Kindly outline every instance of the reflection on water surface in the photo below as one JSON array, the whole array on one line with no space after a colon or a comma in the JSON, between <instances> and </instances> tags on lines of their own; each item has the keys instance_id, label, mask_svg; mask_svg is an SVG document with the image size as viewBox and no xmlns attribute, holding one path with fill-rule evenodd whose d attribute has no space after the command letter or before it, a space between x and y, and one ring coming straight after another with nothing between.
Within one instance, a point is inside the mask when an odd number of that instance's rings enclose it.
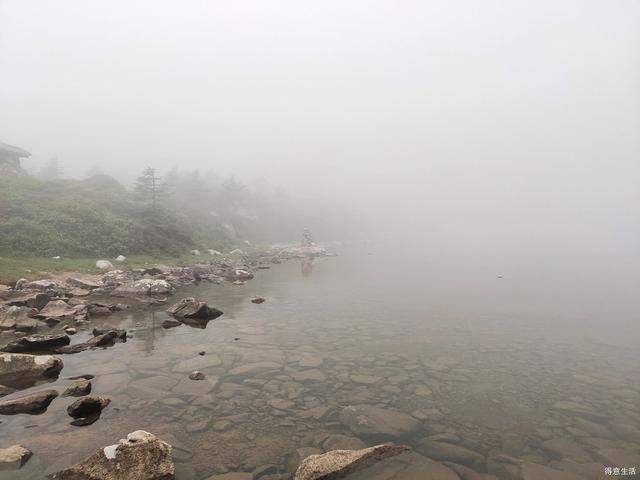
<instances>
[{"instance_id":1,"label":"reflection on water surface","mask_svg":"<svg viewBox=\"0 0 640 480\"><path fill-rule=\"evenodd\" d=\"M0 431L4 444L22 443L35 453L22 471L7 478L36 478L69 465L134 430L145 429L174 445L179 479L203 479L218 472L253 471L264 465L274 465L269 471L292 472L302 457L335 448L356 448L386 440L409 443L420 453L433 455L429 436L472 456L467 464L484 470L488 458L500 453L528 461L581 470L584 478L594 478L601 465L616 461L633 461L640 447L640 356L635 342L609 343L595 331L576 328L581 316L568 308L561 322L545 318L549 305L541 307L512 291L515 280L483 272L457 279L435 265L417 276L414 268L390 273L373 254L347 252L342 257L278 265L242 286L203 284L179 292L179 296L195 296L226 312L203 330L184 325L167 330L160 325L167 317L161 306L152 311L139 308L107 318L105 322L129 330L130 341L111 348L64 356L65 367L60 378L48 386L62 388L72 375L95 374L93 393L111 398L111 404L95 424L80 428L71 426L65 408L73 399L57 399L43 416L2 417ZM207 380L194 382L187 377L195 369L206 374ZM632 327L621 325L616 333L625 336L638 334ZM259 306L249 300L257 294L268 300ZM370 425L357 422L364 415Z\"/></svg>"}]
</instances>

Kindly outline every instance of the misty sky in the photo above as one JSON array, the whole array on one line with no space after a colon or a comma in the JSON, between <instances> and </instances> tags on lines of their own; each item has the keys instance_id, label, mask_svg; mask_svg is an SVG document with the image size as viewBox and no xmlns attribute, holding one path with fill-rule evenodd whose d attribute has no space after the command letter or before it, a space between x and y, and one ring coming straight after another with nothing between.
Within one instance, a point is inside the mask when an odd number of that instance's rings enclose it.
<instances>
[{"instance_id":1,"label":"misty sky","mask_svg":"<svg viewBox=\"0 0 640 480\"><path fill-rule=\"evenodd\" d=\"M292 1L52 1L0 0L0 140L31 150L35 167L56 153L69 171L81 174L96 161L115 174L133 174L145 166L214 169L222 175L235 172L246 179L262 176L295 192L304 190L385 211L397 211L416 219L428 217L465 221L554 222L588 222L615 219L635 233L640 212L640 2L575 0L511 1Z\"/></svg>"}]
</instances>

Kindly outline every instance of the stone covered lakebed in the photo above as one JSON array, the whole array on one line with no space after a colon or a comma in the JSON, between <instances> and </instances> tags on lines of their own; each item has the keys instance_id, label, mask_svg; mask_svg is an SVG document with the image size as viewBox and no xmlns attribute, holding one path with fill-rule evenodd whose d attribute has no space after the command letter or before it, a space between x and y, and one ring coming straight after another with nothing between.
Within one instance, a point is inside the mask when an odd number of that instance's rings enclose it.
<instances>
[{"instance_id":1,"label":"stone covered lakebed","mask_svg":"<svg viewBox=\"0 0 640 480\"><path fill-rule=\"evenodd\" d=\"M409 266L393 270L387 253L374 249L346 249L337 257L317 258L312 262L295 258L255 273L255 278L245 282L203 282L178 288L165 303L130 302L130 308L81 322L71 344L91 340L93 327L127 331L127 341L58 356L65 364L58 376L19 393L52 389L63 392L76 376L91 375L91 394L110 399L97 420L84 426L74 426L66 408L79 398L58 396L41 415L0 415L0 449L19 444L34 453L20 469L0 472L0 479L39 479L70 466L137 430L146 430L171 445L177 480L291 479L301 461L310 455L340 449L356 450L386 442L409 445L405 470L356 473L347 478L392 479L555 479L566 480L608 478L605 468L640 468L640 356L637 324L598 325L583 316L590 300L581 305L568 298L550 306L543 295L535 299L510 275L481 269L453 273L435 262L431 270ZM193 297L224 313L204 325L182 324L167 329L168 308L183 297ZM192 371L202 372L204 380L190 380Z\"/></svg>"}]
</instances>

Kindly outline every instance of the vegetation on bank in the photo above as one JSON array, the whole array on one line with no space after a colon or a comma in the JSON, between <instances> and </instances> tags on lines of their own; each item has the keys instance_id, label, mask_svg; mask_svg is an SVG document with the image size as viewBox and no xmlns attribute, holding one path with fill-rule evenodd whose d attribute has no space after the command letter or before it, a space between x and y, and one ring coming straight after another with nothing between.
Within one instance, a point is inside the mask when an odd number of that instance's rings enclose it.
<instances>
[{"instance_id":1,"label":"vegetation on bank","mask_svg":"<svg viewBox=\"0 0 640 480\"><path fill-rule=\"evenodd\" d=\"M35 280L65 272L76 272L94 274L104 272L95 266L96 258L63 258L59 259L36 257L10 257L0 256L0 284L10 284L21 278L25 278L29 280ZM195 256L163 256L136 255L129 257L122 263L111 260L115 267L125 269L147 268L157 264L163 264L175 266L188 266L207 259L207 255Z\"/></svg>"},{"instance_id":2,"label":"vegetation on bank","mask_svg":"<svg viewBox=\"0 0 640 480\"><path fill-rule=\"evenodd\" d=\"M68 259L81 259L114 258L120 254L132 258L139 256L179 258L188 254L191 249L228 251L247 242L271 243L299 237L302 228L315 218L323 218L322 213L291 200L280 190L269 185L265 181L256 183L250 188L232 177L220 182L213 174L203 175L197 172L184 172L174 169L161 178L153 168L146 168L130 189L108 175L97 174L83 180L63 179L57 174L48 179L26 175L10 175L0 178L0 270L8 272L17 264L40 263L43 259L61 256L63 261L54 261L50 268L63 268Z\"/></svg>"}]
</instances>

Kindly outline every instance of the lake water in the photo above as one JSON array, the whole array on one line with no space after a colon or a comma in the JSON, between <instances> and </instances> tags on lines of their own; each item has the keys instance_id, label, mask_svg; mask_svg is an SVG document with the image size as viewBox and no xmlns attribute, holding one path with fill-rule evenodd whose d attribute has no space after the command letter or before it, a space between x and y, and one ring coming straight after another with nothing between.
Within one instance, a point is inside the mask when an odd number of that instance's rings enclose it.
<instances>
[{"instance_id":1,"label":"lake water","mask_svg":"<svg viewBox=\"0 0 640 480\"><path fill-rule=\"evenodd\" d=\"M129 340L109 348L62 356L65 366L59 379L45 386L62 390L72 375L94 374L93 393L112 400L97 422L87 427L72 427L65 407L75 399L57 397L44 415L0 417L2 447L21 442L35 453L19 472L0 473L0 478L29 479L64 468L135 430L147 430L174 445L178 480L199 479L226 472L253 471L266 464L279 473L293 472L301 457L329 449L356 447L386 439L408 444L420 451L424 438L433 435L478 453L483 458L472 466L483 471L487 458L500 453L561 468L577 468L569 462L589 465L593 473L612 461L634 462L640 450L640 333L637 295L640 285L636 271L625 259L596 259L555 264L519 258L515 251L507 261L498 253L478 259L473 252L443 250L427 255L413 248L393 250L376 244L365 248L345 248L340 256L317 259L310 268L295 260L258 272L255 279L242 286L204 283L184 289L172 298L194 295L225 312L204 329L183 326L163 330L164 307L136 308L91 323L114 325L129 331ZM342 415L345 407L366 405L407 415L420 426L393 436L354 431ZM198 382L187 379L192 369L204 372L208 379ZM249 301L255 294L267 298L260 306ZM89 332L79 332L72 341L87 339ZM601 474L583 473L582 478L604 478Z\"/></svg>"}]
</instances>

